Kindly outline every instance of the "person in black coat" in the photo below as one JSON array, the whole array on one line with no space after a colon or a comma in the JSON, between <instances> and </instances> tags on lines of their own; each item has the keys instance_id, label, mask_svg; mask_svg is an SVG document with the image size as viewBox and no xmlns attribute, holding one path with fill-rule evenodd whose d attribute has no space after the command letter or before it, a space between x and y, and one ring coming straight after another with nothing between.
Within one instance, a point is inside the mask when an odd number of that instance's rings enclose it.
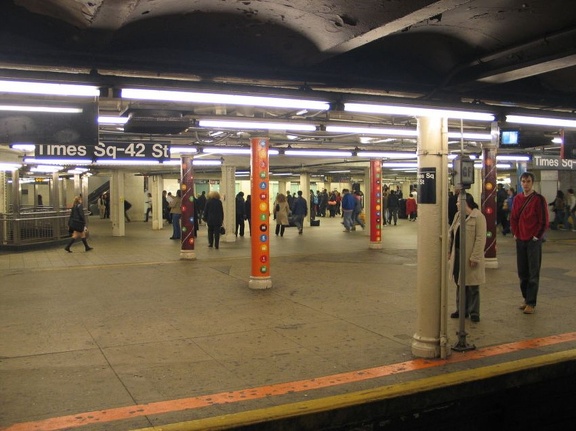
<instances>
[{"instance_id":1,"label":"person in black coat","mask_svg":"<svg viewBox=\"0 0 576 431\"><path fill-rule=\"evenodd\" d=\"M72 253L70 248L77 239L80 238L85 246L85 252L94 249L88 245L87 240L85 226L86 228L86 222L83 205L83 200L81 196L76 196L73 203L68 223L72 237L65 249L67 252Z\"/></svg>"},{"instance_id":2,"label":"person in black coat","mask_svg":"<svg viewBox=\"0 0 576 431\"><path fill-rule=\"evenodd\" d=\"M204 210L203 219L206 223L208 227L208 237L209 247L214 247L215 249L219 249L220 232L224 219L224 214L223 205L220 198L220 195L217 191L213 191L208 194L208 199Z\"/></svg>"},{"instance_id":3,"label":"person in black coat","mask_svg":"<svg viewBox=\"0 0 576 431\"><path fill-rule=\"evenodd\" d=\"M244 235L246 214L245 213L245 203L244 194L241 190L236 196L236 206L235 210L236 218L235 234L237 237L239 233L242 238Z\"/></svg>"}]
</instances>

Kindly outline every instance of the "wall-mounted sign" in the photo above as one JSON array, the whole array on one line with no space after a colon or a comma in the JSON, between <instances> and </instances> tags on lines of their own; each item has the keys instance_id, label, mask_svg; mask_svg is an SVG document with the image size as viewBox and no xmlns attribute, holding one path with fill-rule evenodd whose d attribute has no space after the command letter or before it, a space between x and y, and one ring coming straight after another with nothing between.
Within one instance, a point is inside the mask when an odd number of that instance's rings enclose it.
<instances>
[{"instance_id":1,"label":"wall-mounted sign","mask_svg":"<svg viewBox=\"0 0 576 431\"><path fill-rule=\"evenodd\" d=\"M534 168L544 170L576 170L576 160L570 159L562 159L561 157L549 156L540 156L534 155L532 159L532 163Z\"/></svg>"},{"instance_id":2,"label":"wall-mounted sign","mask_svg":"<svg viewBox=\"0 0 576 431\"><path fill-rule=\"evenodd\" d=\"M418 172L417 185L418 189L417 193L418 199L418 204L436 204L436 168L432 167L428 168L420 168Z\"/></svg>"},{"instance_id":3,"label":"wall-mounted sign","mask_svg":"<svg viewBox=\"0 0 576 431\"><path fill-rule=\"evenodd\" d=\"M72 161L75 159L108 160L132 160L136 159L147 160L156 160L160 161L170 159L170 145L167 143L156 143L152 144L138 143L112 143L100 142L96 145L84 145L80 144L76 145L52 144L37 144L35 150L35 158L40 159L69 159Z\"/></svg>"}]
</instances>

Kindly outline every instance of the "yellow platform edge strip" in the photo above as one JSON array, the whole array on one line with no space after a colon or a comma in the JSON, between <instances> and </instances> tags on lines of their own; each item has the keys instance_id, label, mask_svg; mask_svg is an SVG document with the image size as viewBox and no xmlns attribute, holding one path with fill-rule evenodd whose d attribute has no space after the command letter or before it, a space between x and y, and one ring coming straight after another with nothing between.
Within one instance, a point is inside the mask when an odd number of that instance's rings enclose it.
<instances>
[{"instance_id":1,"label":"yellow platform edge strip","mask_svg":"<svg viewBox=\"0 0 576 431\"><path fill-rule=\"evenodd\" d=\"M310 414L324 412L331 410L414 394L495 377L507 374L560 363L576 359L576 349L573 349L504 363L449 373L431 377L365 390L300 402L286 404L213 417L165 425L136 429L131 431L209 431L224 430L229 428L261 423L269 421L294 417L305 414Z\"/></svg>"}]
</instances>

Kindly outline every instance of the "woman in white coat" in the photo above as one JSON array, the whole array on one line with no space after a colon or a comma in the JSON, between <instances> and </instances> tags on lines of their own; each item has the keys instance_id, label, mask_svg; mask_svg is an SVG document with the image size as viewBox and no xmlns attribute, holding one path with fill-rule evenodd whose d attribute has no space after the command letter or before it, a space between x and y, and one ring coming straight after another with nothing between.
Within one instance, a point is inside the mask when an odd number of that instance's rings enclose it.
<instances>
[{"instance_id":1,"label":"woman in white coat","mask_svg":"<svg viewBox=\"0 0 576 431\"><path fill-rule=\"evenodd\" d=\"M466 248L466 260L467 264L464 284L466 303L465 309L466 317L470 316L473 322L480 322L480 304L479 285L485 283L485 260L484 255L487 229L485 217L479 209L471 194L466 193L466 234L465 238ZM451 314L452 318L459 318L459 289L462 284L460 277L460 199L457 200L458 211L449 230L449 274L457 285L456 301L457 311Z\"/></svg>"}]
</instances>

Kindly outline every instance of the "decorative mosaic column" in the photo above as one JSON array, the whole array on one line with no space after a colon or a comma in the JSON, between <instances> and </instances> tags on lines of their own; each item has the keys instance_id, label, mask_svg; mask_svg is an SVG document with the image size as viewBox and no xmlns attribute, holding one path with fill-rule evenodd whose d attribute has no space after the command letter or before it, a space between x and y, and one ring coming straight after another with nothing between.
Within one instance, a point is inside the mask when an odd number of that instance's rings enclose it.
<instances>
[{"instance_id":1,"label":"decorative mosaic column","mask_svg":"<svg viewBox=\"0 0 576 431\"><path fill-rule=\"evenodd\" d=\"M487 268L497 268L498 264L496 252L497 232L497 170L496 165L497 145L499 134L498 122L492 123L492 142L482 145L483 160L482 167L482 186L481 209L486 219L487 229L485 251L485 262Z\"/></svg>"},{"instance_id":2,"label":"decorative mosaic column","mask_svg":"<svg viewBox=\"0 0 576 431\"><path fill-rule=\"evenodd\" d=\"M269 205L270 192L269 177L269 138L251 138L251 222L251 273L249 287L253 289L266 289L272 287L272 281L270 275L270 264L269 241L270 236L269 223L270 210Z\"/></svg>"},{"instance_id":3,"label":"decorative mosaic column","mask_svg":"<svg viewBox=\"0 0 576 431\"><path fill-rule=\"evenodd\" d=\"M382 197L382 159L370 159L370 171L369 175L370 179L370 206L369 210L370 214L369 220L370 222L370 249L382 249L382 212L383 208Z\"/></svg>"},{"instance_id":4,"label":"decorative mosaic column","mask_svg":"<svg viewBox=\"0 0 576 431\"><path fill-rule=\"evenodd\" d=\"M195 250L195 215L194 208L195 204L194 185L194 177L192 157L188 156L182 156L181 161L181 180L180 184L181 196L181 246L180 259L192 260L196 259Z\"/></svg>"}]
</instances>

